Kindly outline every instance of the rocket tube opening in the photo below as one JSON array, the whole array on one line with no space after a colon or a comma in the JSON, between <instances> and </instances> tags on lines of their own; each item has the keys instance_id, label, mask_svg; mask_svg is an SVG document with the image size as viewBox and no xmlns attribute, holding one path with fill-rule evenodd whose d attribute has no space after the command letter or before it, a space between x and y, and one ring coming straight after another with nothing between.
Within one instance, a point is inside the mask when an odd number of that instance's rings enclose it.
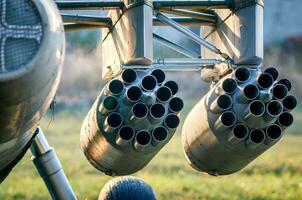
<instances>
[{"instance_id":1,"label":"rocket tube opening","mask_svg":"<svg viewBox=\"0 0 302 200\"><path fill-rule=\"evenodd\" d=\"M260 88L266 89L272 86L274 82L274 80L272 76L270 74L266 73L262 73L258 78L257 83L258 81L258 86L259 84Z\"/></svg>"},{"instance_id":2,"label":"rocket tube opening","mask_svg":"<svg viewBox=\"0 0 302 200\"><path fill-rule=\"evenodd\" d=\"M160 126L160 127L155 128L152 133L153 134L153 138L157 141L162 142L166 140L168 136L168 130L164 127Z\"/></svg>"},{"instance_id":3,"label":"rocket tube opening","mask_svg":"<svg viewBox=\"0 0 302 200\"><path fill-rule=\"evenodd\" d=\"M222 88L224 92L230 94L234 93L237 88L237 83L234 79L230 78L225 79L222 83Z\"/></svg>"},{"instance_id":4,"label":"rocket tube opening","mask_svg":"<svg viewBox=\"0 0 302 200\"><path fill-rule=\"evenodd\" d=\"M164 86L162 87L161 87L157 90L156 94L158 101L162 102L166 102L169 101L172 96L172 92L171 91L168 87Z\"/></svg>"},{"instance_id":5,"label":"rocket tube opening","mask_svg":"<svg viewBox=\"0 0 302 200\"><path fill-rule=\"evenodd\" d=\"M282 130L281 127L275 124L272 125L271 124L268 128L267 126L266 133L267 137L268 137L273 140L276 140L280 138L282 134Z\"/></svg>"},{"instance_id":6,"label":"rocket tube opening","mask_svg":"<svg viewBox=\"0 0 302 200\"><path fill-rule=\"evenodd\" d=\"M290 127L288 126L292 125L293 121L293 116L292 114L288 112L285 112L281 114L278 119L279 124L284 127Z\"/></svg>"},{"instance_id":7,"label":"rocket tube opening","mask_svg":"<svg viewBox=\"0 0 302 200\"><path fill-rule=\"evenodd\" d=\"M142 92L140 88L136 86L133 86L129 88L126 93L126 96L130 102L133 102L134 103L140 100L142 96Z\"/></svg>"},{"instance_id":8,"label":"rocket tube opening","mask_svg":"<svg viewBox=\"0 0 302 200\"><path fill-rule=\"evenodd\" d=\"M279 75L279 73L276 68L271 67L266 69L265 68L264 73L267 73L271 75L274 81L276 81L278 79Z\"/></svg>"},{"instance_id":9,"label":"rocket tube opening","mask_svg":"<svg viewBox=\"0 0 302 200\"><path fill-rule=\"evenodd\" d=\"M143 90L148 91L152 91L156 88L157 84L157 81L155 77L151 75L147 75L149 76L145 76L142 80L142 84L141 85Z\"/></svg>"},{"instance_id":10,"label":"rocket tube opening","mask_svg":"<svg viewBox=\"0 0 302 200\"><path fill-rule=\"evenodd\" d=\"M175 129L179 126L180 120L178 116L174 114L169 114L165 119L164 123L167 128L171 129Z\"/></svg>"},{"instance_id":11,"label":"rocket tube opening","mask_svg":"<svg viewBox=\"0 0 302 200\"><path fill-rule=\"evenodd\" d=\"M294 96L290 95L288 96L284 99L283 99L282 103L285 109L290 111L291 110L295 109L295 108L297 105L297 100Z\"/></svg>"},{"instance_id":12,"label":"rocket tube opening","mask_svg":"<svg viewBox=\"0 0 302 200\"><path fill-rule=\"evenodd\" d=\"M233 129L233 133L235 137L239 139L243 139L247 137L249 132L249 131L248 127L243 124L237 124Z\"/></svg>"},{"instance_id":13,"label":"rocket tube opening","mask_svg":"<svg viewBox=\"0 0 302 200\"><path fill-rule=\"evenodd\" d=\"M280 115L283 109L282 104L278 101L271 101L271 102L267 104L267 112L272 116L276 116Z\"/></svg>"},{"instance_id":14,"label":"rocket tube opening","mask_svg":"<svg viewBox=\"0 0 302 200\"><path fill-rule=\"evenodd\" d=\"M143 118L147 116L148 112L148 107L143 103L137 103L133 106L132 111L134 116L138 118Z\"/></svg>"},{"instance_id":15,"label":"rocket tube opening","mask_svg":"<svg viewBox=\"0 0 302 200\"><path fill-rule=\"evenodd\" d=\"M122 76L121 76L124 83L130 84L136 81L137 77L137 74L135 70L131 69L125 69L122 74Z\"/></svg>"},{"instance_id":16,"label":"rocket tube opening","mask_svg":"<svg viewBox=\"0 0 302 200\"><path fill-rule=\"evenodd\" d=\"M253 143L258 144L263 143L265 139L265 134L263 130L259 129L255 129L251 131L250 134L250 138Z\"/></svg>"},{"instance_id":17,"label":"rocket tube opening","mask_svg":"<svg viewBox=\"0 0 302 200\"><path fill-rule=\"evenodd\" d=\"M274 86L272 91L274 98L281 100L285 98L287 96L288 90L286 86L282 84L278 84Z\"/></svg>"},{"instance_id":18,"label":"rocket tube opening","mask_svg":"<svg viewBox=\"0 0 302 200\"><path fill-rule=\"evenodd\" d=\"M175 97L171 99L169 103L169 107L170 111L177 113L181 111L183 109L184 105L184 104L183 100L178 97Z\"/></svg>"},{"instance_id":19,"label":"rocket tube opening","mask_svg":"<svg viewBox=\"0 0 302 200\"><path fill-rule=\"evenodd\" d=\"M241 67L235 70L235 76L236 80L240 83L248 81L250 77L250 73L248 69L244 67Z\"/></svg>"},{"instance_id":20,"label":"rocket tube opening","mask_svg":"<svg viewBox=\"0 0 302 200\"><path fill-rule=\"evenodd\" d=\"M118 102L117 98L112 96L109 96L105 98L103 102L103 104L104 108L108 110L109 111L113 111L117 109L118 107Z\"/></svg>"},{"instance_id":21,"label":"rocket tube opening","mask_svg":"<svg viewBox=\"0 0 302 200\"><path fill-rule=\"evenodd\" d=\"M177 90L179 89L177 83L174 81L168 81L163 85L169 88L171 91L173 96L174 95L179 91Z\"/></svg>"},{"instance_id":22,"label":"rocket tube opening","mask_svg":"<svg viewBox=\"0 0 302 200\"><path fill-rule=\"evenodd\" d=\"M159 119L163 117L166 111L165 107L164 105L160 103L155 103L157 104L152 105L150 109L150 113L153 118Z\"/></svg>"},{"instance_id":23,"label":"rocket tube opening","mask_svg":"<svg viewBox=\"0 0 302 200\"><path fill-rule=\"evenodd\" d=\"M292 87L292 86L291 82L287 79L283 78L285 79L280 79L278 82L278 84L280 84L284 85L287 89L289 91L291 91Z\"/></svg>"},{"instance_id":24,"label":"rocket tube opening","mask_svg":"<svg viewBox=\"0 0 302 200\"><path fill-rule=\"evenodd\" d=\"M259 94L259 90L257 86L253 84L251 84L247 85L246 88L245 86L243 90L243 94L248 100L252 100L257 98Z\"/></svg>"},{"instance_id":25,"label":"rocket tube opening","mask_svg":"<svg viewBox=\"0 0 302 200\"><path fill-rule=\"evenodd\" d=\"M257 100L256 100L252 102L251 102L249 106L249 112L255 116L260 116L264 114L265 110L265 106L261 101Z\"/></svg>"},{"instance_id":26,"label":"rocket tube opening","mask_svg":"<svg viewBox=\"0 0 302 200\"><path fill-rule=\"evenodd\" d=\"M151 74L152 75L157 79L157 83L160 84L161 84L165 81L166 77L166 76L163 70L159 69L155 69L157 70L153 70Z\"/></svg>"},{"instance_id":27,"label":"rocket tube opening","mask_svg":"<svg viewBox=\"0 0 302 200\"><path fill-rule=\"evenodd\" d=\"M117 128L121 126L123 122L121 115L117 113L111 113L107 118L108 125L113 128Z\"/></svg>"},{"instance_id":28,"label":"rocket tube opening","mask_svg":"<svg viewBox=\"0 0 302 200\"><path fill-rule=\"evenodd\" d=\"M111 94L115 95L116 96L120 95L124 89L124 87L123 83L119 80L115 80L117 79L113 80L112 80L109 84L108 88Z\"/></svg>"},{"instance_id":29,"label":"rocket tube opening","mask_svg":"<svg viewBox=\"0 0 302 200\"><path fill-rule=\"evenodd\" d=\"M136 139L137 143L143 146L145 146L149 144L150 144L151 140L151 136L149 132L144 130L140 131L139 131L136 136Z\"/></svg>"},{"instance_id":30,"label":"rocket tube opening","mask_svg":"<svg viewBox=\"0 0 302 200\"><path fill-rule=\"evenodd\" d=\"M229 112L224 112L221 116L221 121L224 126L229 127L234 126L236 122L236 119L237 121L235 114L233 112L227 111Z\"/></svg>"}]
</instances>

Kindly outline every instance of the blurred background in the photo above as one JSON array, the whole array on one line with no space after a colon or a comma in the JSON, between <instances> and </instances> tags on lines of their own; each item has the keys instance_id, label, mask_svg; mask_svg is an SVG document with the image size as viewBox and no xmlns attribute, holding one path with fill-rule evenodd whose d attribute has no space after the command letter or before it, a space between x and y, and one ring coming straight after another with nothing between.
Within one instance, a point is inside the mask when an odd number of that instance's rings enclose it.
<instances>
[{"instance_id":1,"label":"blurred background","mask_svg":"<svg viewBox=\"0 0 302 200\"><path fill-rule=\"evenodd\" d=\"M302 199L302 106L294 111L295 119L294 126L287 130L286 135L283 140L243 170L233 175L222 177L214 177L196 172L187 164L183 155L180 137L180 128L169 144L152 160L148 166L135 175L142 178L152 186L160 199L174 200L205 199ZM60 88L57 94L55 110L48 112L41 125L50 143L55 149L61 161L75 191L79 199L96 199L101 188L110 178L99 172L90 165L84 156L80 148L79 137L82 120L95 100L105 83L101 79L101 49L100 45L101 39L100 31L89 31L71 32L66 34L67 42L67 53ZM302 78L301 74L302 50L302 21L300 16L302 11L302 0L265 0L264 36L265 42L265 54L264 67L273 66L278 68L284 76L293 81L295 95L300 99L302 95ZM30 160L29 152L0 187L0 199L6 200L15 199L49 199L47 191L34 166ZM189 72L185 73L169 73L169 78L173 79L180 83L180 96L185 99L186 106L182 115L183 119L194 105L205 93L209 86L200 80L200 74L196 72ZM163 36L168 35L185 46L190 46L198 50L198 46L191 42L181 35L168 28L156 28L156 32ZM155 57L179 57L180 55L155 42ZM199 27L191 27L195 31L199 31Z\"/></svg>"}]
</instances>

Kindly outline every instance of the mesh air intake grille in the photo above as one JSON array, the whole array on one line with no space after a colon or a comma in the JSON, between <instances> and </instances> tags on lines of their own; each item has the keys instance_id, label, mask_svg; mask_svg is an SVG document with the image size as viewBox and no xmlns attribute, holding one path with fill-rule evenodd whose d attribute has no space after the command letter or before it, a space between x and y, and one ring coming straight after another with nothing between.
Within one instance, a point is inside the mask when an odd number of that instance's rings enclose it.
<instances>
[{"instance_id":1,"label":"mesh air intake grille","mask_svg":"<svg viewBox=\"0 0 302 200\"><path fill-rule=\"evenodd\" d=\"M38 11L35 6L31 0L0 0L0 74L9 73L15 71L22 68L35 56L40 46L43 33L42 22L40 15Z\"/></svg>"}]
</instances>

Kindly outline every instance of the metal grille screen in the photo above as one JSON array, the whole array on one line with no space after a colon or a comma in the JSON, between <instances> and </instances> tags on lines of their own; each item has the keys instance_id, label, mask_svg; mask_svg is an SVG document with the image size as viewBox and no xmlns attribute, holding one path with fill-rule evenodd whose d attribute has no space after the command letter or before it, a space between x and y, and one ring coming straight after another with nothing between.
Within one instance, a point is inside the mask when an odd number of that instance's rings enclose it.
<instances>
[{"instance_id":1,"label":"metal grille screen","mask_svg":"<svg viewBox=\"0 0 302 200\"><path fill-rule=\"evenodd\" d=\"M26 65L36 54L40 46L41 41L43 33L42 22L41 18L37 10L31 0L0 0L0 57L0 74L7 73L18 70Z\"/></svg>"}]
</instances>

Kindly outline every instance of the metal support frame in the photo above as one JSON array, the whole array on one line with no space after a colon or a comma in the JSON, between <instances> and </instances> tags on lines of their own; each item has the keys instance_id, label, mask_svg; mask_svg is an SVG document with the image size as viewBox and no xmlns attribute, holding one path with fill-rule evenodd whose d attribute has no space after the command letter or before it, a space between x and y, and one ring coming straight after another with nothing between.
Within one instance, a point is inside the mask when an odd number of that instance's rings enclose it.
<instances>
[{"instance_id":1,"label":"metal support frame","mask_svg":"<svg viewBox=\"0 0 302 200\"><path fill-rule=\"evenodd\" d=\"M53 200L77 200L76 196L71 187L67 179L63 170L60 162L56 155L55 151L49 145L45 137L45 136L40 128L37 129L38 133L33 142L30 148L33 156L32 159L40 175L43 179L46 186Z\"/></svg>"},{"instance_id":2,"label":"metal support frame","mask_svg":"<svg viewBox=\"0 0 302 200\"><path fill-rule=\"evenodd\" d=\"M63 20L64 23L72 23L81 24L92 25L103 26L108 28L112 26L112 22L111 18L107 17L92 16L86 15L81 15L67 14L63 14L62 12L61 16Z\"/></svg>"},{"instance_id":3,"label":"metal support frame","mask_svg":"<svg viewBox=\"0 0 302 200\"><path fill-rule=\"evenodd\" d=\"M60 10L104 10L117 9L121 9L125 6L123 2L119 1L85 1L55 1L55 2Z\"/></svg>"}]
</instances>

